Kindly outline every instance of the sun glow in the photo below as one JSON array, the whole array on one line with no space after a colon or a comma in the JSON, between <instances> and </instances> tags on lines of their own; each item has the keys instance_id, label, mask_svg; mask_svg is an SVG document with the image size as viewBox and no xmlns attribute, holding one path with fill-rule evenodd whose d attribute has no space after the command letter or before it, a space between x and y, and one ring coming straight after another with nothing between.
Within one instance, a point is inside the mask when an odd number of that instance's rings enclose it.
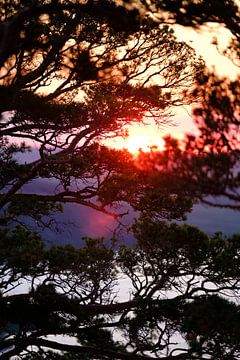
<instances>
[{"instance_id":1,"label":"sun glow","mask_svg":"<svg viewBox=\"0 0 240 360\"><path fill-rule=\"evenodd\" d=\"M140 150L146 151L149 150L149 141L147 137L148 136L140 135L132 135L127 138L127 143L126 145L129 152L135 153L139 151Z\"/></svg>"},{"instance_id":2,"label":"sun glow","mask_svg":"<svg viewBox=\"0 0 240 360\"><path fill-rule=\"evenodd\" d=\"M118 137L111 139L109 139L104 143L108 146L117 149L125 149L133 154L137 154L141 150L145 152L149 151L153 147L155 147L161 151L164 147L163 133L158 129L153 126L148 126L132 125L127 129L128 135L125 137Z\"/></svg>"}]
</instances>

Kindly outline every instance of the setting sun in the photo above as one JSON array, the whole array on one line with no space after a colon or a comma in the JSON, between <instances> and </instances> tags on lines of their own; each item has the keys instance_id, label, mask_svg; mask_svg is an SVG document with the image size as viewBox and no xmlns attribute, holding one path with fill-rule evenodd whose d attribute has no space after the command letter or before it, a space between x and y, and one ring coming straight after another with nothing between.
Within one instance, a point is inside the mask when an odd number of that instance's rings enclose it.
<instances>
[{"instance_id":1,"label":"setting sun","mask_svg":"<svg viewBox=\"0 0 240 360\"><path fill-rule=\"evenodd\" d=\"M126 149L130 152L134 154L138 153L139 150L145 151L149 151L151 147L155 146L156 147L161 150L164 146L163 133L158 129L153 126L145 126L133 125L128 128L128 135L125 137L117 137L113 139L109 139L105 141L105 144L110 147L118 149Z\"/></svg>"},{"instance_id":2,"label":"setting sun","mask_svg":"<svg viewBox=\"0 0 240 360\"><path fill-rule=\"evenodd\" d=\"M147 151L149 148L149 141L147 136L141 135L131 135L133 136L129 136L126 140L126 148L127 148L129 152L135 153L139 151L140 149L144 151Z\"/></svg>"}]
</instances>

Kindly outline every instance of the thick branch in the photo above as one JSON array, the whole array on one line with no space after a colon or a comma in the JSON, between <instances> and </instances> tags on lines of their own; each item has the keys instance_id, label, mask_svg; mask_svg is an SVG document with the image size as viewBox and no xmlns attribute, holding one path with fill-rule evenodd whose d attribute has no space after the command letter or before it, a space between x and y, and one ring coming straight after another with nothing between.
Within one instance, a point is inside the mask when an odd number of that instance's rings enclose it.
<instances>
[{"instance_id":1,"label":"thick branch","mask_svg":"<svg viewBox=\"0 0 240 360\"><path fill-rule=\"evenodd\" d=\"M134 360L155 360L159 359L164 360L186 360L191 358L186 354L181 354L174 356L164 356L160 358L159 357L155 357L140 355L134 354L136 353L131 353L101 349L90 346L72 345L60 343L44 339L28 339L22 342L21 347L22 345L22 350L31 345L40 346L57 350L75 353L80 354L88 354L92 356L105 356L111 359ZM9 357L17 353L13 350L0 356L1 359L9 359Z\"/></svg>"}]
</instances>

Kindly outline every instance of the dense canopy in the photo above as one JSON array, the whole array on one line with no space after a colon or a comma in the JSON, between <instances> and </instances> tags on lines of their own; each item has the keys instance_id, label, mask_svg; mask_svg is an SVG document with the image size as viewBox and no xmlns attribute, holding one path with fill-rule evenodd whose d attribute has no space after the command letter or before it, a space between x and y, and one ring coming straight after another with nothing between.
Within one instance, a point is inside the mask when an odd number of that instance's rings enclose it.
<instances>
[{"instance_id":1,"label":"dense canopy","mask_svg":"<svg viewBox=\"0 0 240 360\"><path fill-rule=\"evenodd\" d=\"M231 32L232 40L224 55L239 63L239 9L236 2L228 0L220 1L116 1L20 0L12 1L2 0L0 10L0 270L0 359L8 359L15 355L19 359L98 359L231 360L240 358L239 301L240 236L209 235L187 224L176 224L172 220L183 220L196 202L240 210L239 142L239 79L229 80L209 71L190 46L177 40L174 34L174 24L198 28L210 22L219 23ZM137 218L128 230L135 239L135 246L119 245L117 230L110 240L84 238L85 245L79 249L69 246L50 246L43 230L56 222L55 214L62 211L67 203L83 205L115 218L119 225L131 207ZM193 117L199 128L198 136L188 133L182 143L169 136L165 138L165 150L142 151L136 159L125 150L109 149L103 139L126 134L128 125L154 123L161 127L170 122L173 109L184 104L194 104ZM40 183L47 180L50 188L43 192Z\"/></svg>"}]
</instances>

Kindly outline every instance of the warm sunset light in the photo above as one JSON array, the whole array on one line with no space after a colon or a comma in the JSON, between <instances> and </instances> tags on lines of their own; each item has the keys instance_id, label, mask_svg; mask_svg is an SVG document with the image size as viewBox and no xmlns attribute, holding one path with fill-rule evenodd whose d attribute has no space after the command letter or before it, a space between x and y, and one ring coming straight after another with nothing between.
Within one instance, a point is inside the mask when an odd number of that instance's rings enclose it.
<instances>
[{"instance_id":1,"label":"warm sunset light","mask_svg":"<svg viewBox=\"0 0 240 360\"><path fill-rule=\"evenodd\" d=\"M140 149L144 151L146 151L149 149L149 145L147 136L141 135L133 135L129 137L128 138L126 142L127 142L127 148L130 152L134 153L139 151Z\"/></svg>"},{"instance_id":2,"label":"warm sunset light","mask_svg":"<svg viewBox=\"0 0 240 360\"><path fill-rule=\"evenodd\" d=\"M240 113L240 0L11 0L0 0L0 296L0 359L43 360L91 359L198 360L240 360Z\"/></svg>"},{"instance_id":3,"label":"warm sunset light","mask_svg":"<svg viewBox=\"0 0 240 360\"><path fill-rule=\"evenodd\" d=\"M117 137L104 141L104 144L110 147L118 149L125 149L134 154L138 153L140 149L145 152L150 150L151 147L155 147L161 151L164 147L164 142L163 137L166 133L162 131L158 128L154 126L147 126L133 125L129 126L127 130L128 134L126 137Z\"/></svg>"}]
</instances>

